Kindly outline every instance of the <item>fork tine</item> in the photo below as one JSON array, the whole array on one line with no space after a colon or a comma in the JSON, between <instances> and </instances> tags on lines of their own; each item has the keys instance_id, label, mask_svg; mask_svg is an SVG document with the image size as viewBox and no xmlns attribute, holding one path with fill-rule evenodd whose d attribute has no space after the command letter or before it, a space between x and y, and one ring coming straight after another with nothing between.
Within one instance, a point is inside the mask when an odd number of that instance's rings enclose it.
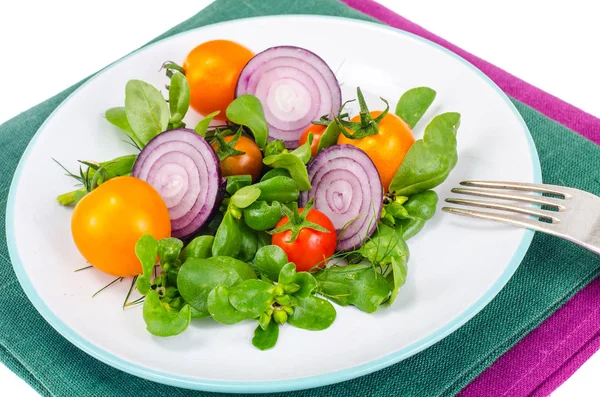
<instances>
[{"instance_id":1,"label":"fork tine","mask_svg":"<svg viewBox=\"0 0 600 397\"><path fill-rule=\"evenodd\" d=\"M451 207L443 207L442 211L449 213L479 219L483 219L526 228L538 231L552 234L553 232L552 228L554 224L545 223L518 215L501 214L485 211L463 209Z\"/></svg>"},{"instance_id":2,"label":"fork tine","mask_svg":"<svg viewBox=\"0 0 600 397\"><path fill-rule=\"evenodd\" d=\"M445 201L449 203L490 209L501 210L544 218L554 223L559 223L560 219L554 216L555 212L543 210L537 210L533 208L523 207L516 205L508 205L492 201L464 199L456 198L446 198Z\"/></svg>"},{"instance_id":3,"label":"fork tine","mask_svg":"<svg viewBox=\"0 0 600 397\"><path fill-rule=\"evenodd\" d=\"M490 198L511 200L543 205L557 208L559 211L563 211L567 208L564 205L564 200L547 197L523 194L518 194L498 192L473 188L454 188L450 191L454 193Z\"/></svg>"},{"instance_id":4,"label":"fork tine","mask_svg":"<svg viewBox=\"0 0 600 397\"><path fill-rule=\"evenodd\" d=\"M499 189L506 189L541 193L545 193L564 196L566 200L572 198L572 195L567 190L569 189L558 186L516 182L486 181L464 181L459 183L464 186Z\"/></svg>"}]
</instances>

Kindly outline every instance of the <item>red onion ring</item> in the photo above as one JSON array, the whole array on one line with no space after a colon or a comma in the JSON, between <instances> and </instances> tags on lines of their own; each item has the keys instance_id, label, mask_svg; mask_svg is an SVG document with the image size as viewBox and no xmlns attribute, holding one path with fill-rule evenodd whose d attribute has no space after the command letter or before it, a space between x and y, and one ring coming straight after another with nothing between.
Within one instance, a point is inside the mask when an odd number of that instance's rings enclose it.
<instances>
[{"instance_id":1,"label":"red onion ring","mask_svg":"<svg viewBox=\"0 0 600 397\"><path fill-rule=\"evenodd\" d=\"M262 103L269 128L269 139L283 139L288 148L295 148L302 133L312 122L324 115L335 116L341 107L341 92L337 79L327 64L317 55L303 48L291 46L281 46L270 48L258 54L250 60L241 73L238 80L236 90L236 96L247 94L255 95Z\"/></svg>"},{"instance_id":2,"label":"red onion ring","mask_svg":"<svg viewBox=\"0 0 600 397\"><path fill-rule=\"evenodd\" d=\"M314 208L322 212L330 218L335 227L338 234L338 241L337 250L346 251L358 248L368 237L372 235L380 218L383 204L383 188L379 174L374 164L364 151L352 145L333 145L320 152L308 165L309 180L312 186L310 191L301 192L299 205L303 206L314 196Z\"/></svg>"},{"instance_id":3,"label":"red onion ring","mask_svg":"<svg viewBox=\"0 0 600 397\"><path fill-rule=\"evenodd\" d=\"M151 140L140 153L133 167L132 176L146 181L156 189L166 203L171 218L172 236L183 239L190 237L206 224L216 210L224 192L224 180L221 176L219 160L214 151L205 139L192 130L183 128L163 132Z\"/></svg>"}]
</instances>

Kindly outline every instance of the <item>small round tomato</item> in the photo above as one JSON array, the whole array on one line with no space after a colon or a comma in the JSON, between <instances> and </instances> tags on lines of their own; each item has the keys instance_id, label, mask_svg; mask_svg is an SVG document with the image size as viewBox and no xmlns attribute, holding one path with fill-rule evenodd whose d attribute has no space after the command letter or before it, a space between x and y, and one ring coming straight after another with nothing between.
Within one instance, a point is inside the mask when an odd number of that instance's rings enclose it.
<instances>
[{"instance_id":1,"label":"small round tomato","mask_svg":"<svg viewBox=\"0 0 600 397\"><path fill-rule=\"evenodd\" d=\"M256 143L251 139L241 135L233 147L234 149L245 153L244 154L236 155L230 155L220 162L221 171L223 176L240 175L251 175L253 181L258 180L262 169L262 154ZM234 138L234 136L227 136L223 138L225 142L230 143ZM216 151L219 144L215 142L212 146Z\"/></svg>"},{"instance_id":2,"label":"small round tomato","mask_svg":"<svg viewBox=\"0 0 600 397\"><path fill-rule=\"evenodd\" d=\"M158 239L169 237L171 232L171 223L166 205L156 190L146 182L130 176L123 176L106 181L84 197L76 206L73 212L71 224L72 236L79 251L90 264L102 271L112 275L123 277L133 276L142 273L142 267L135 253L136 242L143 234L149 234Z\"/></svg>"},{"instance_id":3,"label":"small round tomato","mask_svg":"<svg viewBox=\"0 0 600 397\"><path fill-rule=\"evenodd\" d=\"M394 114L388 113L378 124L378 133L363 138L355 139L348 138L344 134L340 134L337 144L348 144L353 145L363 150L371 159L379 172L384 189L387 191L394 175L401 164L406 154L415 140L410 127L400 118ZM372 111L369 115L374 119L382 113L381 111ZM360 116L356 116L349 121L354 122L360 122Z\"/></svg>"},{"instance_id":4,"label":"small round tomato","mask_svg":"<svg viewBox=\"0 0 600 397\"><path fill-rule=\"evenodd\" d=\"M305 144L308 140L309 133L313 133L313 139L311 147L312 156L316 156L319 143L322 136L327 127L323 125L317 124L312 124L304 131L299 140L299 146Z\"/></svg>"},{"instance_id":5,"label":"small round tomato","mask_svg":"<svg viewBox=\"0 0 600 397\"><path fill-rule=\"evenodd\" d=\"M281 247L287 255L289 261L295 263L297 271L308 271L312 269L317 265L321 268L326 264L325 260L334 254L337 243L337 237L335 227L329 218L324 214L317 210L311 208L305 217L301 208L298 212L300 220L295 221L297 223L290 225L290 230L286 230L272 235L272 244ZM312 222L328 231L321 231L310 228L310 226L301 227L302 221ZM290 221L286 215L279 222L274 230L294 221ZM294 227L300 227L300 231L294 241L291 241Z\"/></svg>"},{"instance_id":6,"label":"small round tomato","mask_svg":"<svg viewBox=\"0 0 600 397\"><path fill-rule=\"evenodd\" d=\"M254 55L249 49L237 43L226 40L212 40L199 45L188 54L184 62L183 67L190 89L190 106L200 113L206 115L215 111L221 111L215 119L222 120L226 119L225 111L228 105L233 101L235 89L239 75L244 67Z\"/></svg>"}]
</instances>

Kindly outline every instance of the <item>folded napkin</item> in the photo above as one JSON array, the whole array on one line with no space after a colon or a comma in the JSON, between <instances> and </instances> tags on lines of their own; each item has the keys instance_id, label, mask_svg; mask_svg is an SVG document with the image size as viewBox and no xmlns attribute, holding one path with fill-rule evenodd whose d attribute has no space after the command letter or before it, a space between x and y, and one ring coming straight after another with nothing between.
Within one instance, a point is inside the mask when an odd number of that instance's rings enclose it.
<instances>
[{"instance_id":1,"label":"folded napkin","mask_svg":"<svg viewBox=\"0 0 600 397\"><path fill-rule=\"evenodd\" d=\"M509 283L493 301L470 322L442 341L413 357L373 374L335 385L292 393L299 396L417 396L454 395L600 273L600 260L594 255L567 242L537 233L525 259ZM0 310L0 360L24 379L43 395L76 396L159 396L208 395L212 393L195 392L154 383L126 374L95 360L73 346L50 327L27 300L12 271L5 242L5 227L0 227ZM519 101L513 100L530 129L539 153L545 182L572 186L600 194L597 166L600 162L600 148L591 142ZM369 20L368 16L334 0L245 0L218 0L203 11L165 33L157 39L211 23L250 16L288 14L322 14ZM0 175L7 175L0 182L0 198L4 208L10 182L9 176L13 174L19 157L37 129L62 100L77 87L80 83L0 126L0 146L6 150L0 162ZM1 222L6 220L3 212Z\"/></svg>"},{"instance_id":2,"label":"folded napkin","mask_svg":"<svg viewBox=\"0 0 600 397\"><path fill-rule=\"evenodd\" d=\"M460 397L499 396L511 395L511 397L530 396L543 397L548 395L567 379L595 352L600 348L600 278L596 278L593 282L583 289L536 329L535 329L479 376L460 393Z\"/></svg>"}]
</instances>

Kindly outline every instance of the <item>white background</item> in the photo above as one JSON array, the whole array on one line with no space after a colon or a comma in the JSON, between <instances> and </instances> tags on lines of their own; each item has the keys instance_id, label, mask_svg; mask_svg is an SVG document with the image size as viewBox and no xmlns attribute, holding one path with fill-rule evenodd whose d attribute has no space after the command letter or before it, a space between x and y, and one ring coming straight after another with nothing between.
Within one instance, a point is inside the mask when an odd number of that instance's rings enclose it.
<instances>
[{"instance_id":1,"label":"white background","mask_svg":"<svg viewBox=\"0 0 600 397\"><path fill-rule=\"evenodd\" d=\"M105 0L96 3L76 1L8 0L0 6L0 124L124 55L194 14L212 1L208 0L181 0L174 2L151 0ZM387 7L482 58L600 118L600 49L598 45L600 26L597 22L598 6L590 0L555 1L531 0L527 1L509 0L490 2L459 0L451 2L440 0L418 1L380 0ZM596 396L600 394L600 352L580 368L553 396ZM0 384L5 394L17 396L38 396L31 388L0 364Z\"/></svg>"}]
</instances>

